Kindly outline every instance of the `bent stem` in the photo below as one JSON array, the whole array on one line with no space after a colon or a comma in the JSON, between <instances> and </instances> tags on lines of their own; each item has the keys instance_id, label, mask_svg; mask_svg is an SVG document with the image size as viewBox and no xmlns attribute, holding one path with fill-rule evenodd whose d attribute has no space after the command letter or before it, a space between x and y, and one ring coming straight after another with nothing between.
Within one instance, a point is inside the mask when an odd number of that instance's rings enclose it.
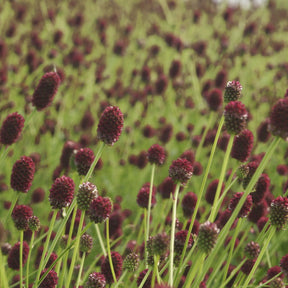
<instances>
[{"instance_id":1,"label":"bent stem","mask_svg":"<svg viewBox=\"0 0 288 288\"><path fill-rule=\"evenodd\" d=\"M172 288L174 279L173 274L173 269L174 251L174 242L175 232L176 216L176 212L178 196L180 187L180 183L177 183L175 191L175 196L173 200L172 220L171 227L170 247L170 256L169 275L169 284Z\"/></svg>"},{"instance_id":2,"label":"bent stem","mask_svg":"<svg viewBox=\"0 0 288 288\"><path fill-rule=\"evenodd\" d=\"M106 233L107 249L108 255L110 267L114 282L117 283L117 279L115 273L112 259L111 255L110 244L110 240L109 236L110 238L109 231L109 218L107 218L106 223Z\"/></svg>"}]
</instances>

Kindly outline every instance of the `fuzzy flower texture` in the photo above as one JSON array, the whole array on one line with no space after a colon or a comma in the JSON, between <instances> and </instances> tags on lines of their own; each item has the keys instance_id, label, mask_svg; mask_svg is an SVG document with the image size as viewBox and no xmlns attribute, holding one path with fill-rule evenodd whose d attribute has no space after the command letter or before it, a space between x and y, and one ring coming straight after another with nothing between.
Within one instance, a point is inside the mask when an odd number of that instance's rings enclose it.
<instances>
[{"instance_id":1,"label":"fuzzy flower texture","mask_svg":"<svg viewBox=\"0 0 288 288\"><path fill-rule=\"evenodd\" d=\"M97 136L99 140L103 141L106 145L110 145L110 146L114 145L114 143L118 141L121 134L123 128L124 118L123 114L119 108L115 106L108 106L103 112L100 118L97 130Z\"/></svg>"},{"instance_id":2,"label":"fuzzy flower texture","mask_svg":"<svg viewBox=\"0 0 288 288\"><path fill-rule=\"evenodd\" d=\"M186 159L179 158L176 160L174 160L169 168L169 175L175 183L179 183L183 185L185 185L192 176L193 174L193 166L191 163L191 162Z\"/></svg>"}]
</instances>

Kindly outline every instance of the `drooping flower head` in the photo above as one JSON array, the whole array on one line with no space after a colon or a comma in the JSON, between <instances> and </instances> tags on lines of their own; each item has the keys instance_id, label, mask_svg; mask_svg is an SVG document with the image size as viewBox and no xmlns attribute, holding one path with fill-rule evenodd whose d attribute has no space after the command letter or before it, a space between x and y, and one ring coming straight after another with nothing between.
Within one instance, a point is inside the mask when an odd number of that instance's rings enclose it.
<instances>
[{"instance_id":1,"label":"drooping flower head","mask_svg":"<svg viewBox=\"0 0 288 288\"><path fill-rule=\"evenodd\" d=\"M24 205L16 205L13 210L12 213L12 218L17 229L20 230L26 230L29 228L28 223L29 218L32 217L33 213L32 208L28 206Z\"/></svg>"},{"instance_id":2,"label":"drooping flower head","mask_svg":"<svg viewBox=\"0 0 288 288\"><path fill-rule=\"evenodd\" d=\"M237 135L238 134L245 129L246 125L246 122L248 115L247 111L244 104L239 101L231 101L225 106L224 111L224 119L225 127L228 133L231 134Z\"/></svg>"},{"instance_id":3,"label":"drooping flower head","mask_svg":"<svg viewBox=\"0 0 288 288\"><path fill-rule=\"evenodd\" d=\"M51 205L52 209L61 209L70 205L73 199L75 185L73 180L69 177L63 175L55 180L50 190L49 200Z\"/></svg>"},{"instance_id":4,"label":"drooping flower head","mask_svg":"<svg viewBox=\"0 0 288 288\"><path fill-rule=\"evenodd\" d=\"M180 183L183 185L185 185L192 176L193 174L193 166L191 162L186 159L179 158L176 160L174 160L169 168L169 175L175 183Z\"/></svg>"},{"instance_id":5,"label":"drooping flower head","mask_svg":"<svg viewBox=\"0 0 288 288\"><path fill-rule=\"evenodd\" d=\"M286 140L288 136L288 99L287 97L283 99L279 99L273 107L272 107L270 115L270 120L269 129L271 133L275 136L278 136Z\"/></svg>"},{"instance_id":6,"label":"drooping flower head","mask_svg":"<svg viewBox=\"0 0 288 288\"><path fill-rule=\"evenodd\" d=\"M152 164L156 164L158 166L163 165L166 159L166 154L167 154L164 148L161 146L157 144L153 144L148 150L148 154L147 152L148 161Z\"/></svg>"},{"instance_id":7,"label":"drooping flower head","mask_svg":"<svg viewBox=\"0 0 288 288\"><path fill-rule=\"evenodd\" d=\"M0 130L0 142L5 145L10 145L16 142L19 138L23 129L25 120L23 116L15 112L16 113L9 114L4 120Z\"/></svg>"},{"instance_id":8,"label":"drooping flower head","mask_svg":"<svg viewBox=\"0 0 288 288\"><path fill-rule=\"evenodd\" d=\"M233 101L238 101L241 95L242 87L242 86L239 81L232 80L234 81L228 81L225 89L224 96L224 101L227 103Z\"/></svg>"},{"instance_id":9,"label":"drooping flower head","mask_svg":"<svg viewBox=\"0 0 288 288\"><path fill-rule=\"evenodd\" d=\"M35 170L35 165L32 159L32 158L26 156L22 156L20 160L16 161L13 166L10 182L11 188L16 191L27 193L30 188L31 187L34 176Z\"/></svg>"},{"instance_id":10,"label":"drooping flower head","mask_svg":"<svg viewBox=\"0 0 288 288\"><path fill-rule=\"evenodd\" d=\"M98 197L93 199L90 204L89 210L89 214L90 220L95 222L96 223L100 223L106 220L110 215L112 211L112 203L110 198L106 197L98 196Z\"/></svg>"},{"instance_id":11,"label":"drooping flower head","mask_svg":"<svg viewBox=\"0 0 288 288\"><path fill-rule=\"evenodd\" d=\"M115 144L114 143L118 141L121 134L123 128L124 118L123 114L118 106L108 106L103 112L100 118L97 131L97 135L98 139L102 141L106 144L111 146Z\"/></svg>"},{"instance_id":12,"label":"drooping flower head","mask_svg":"<svg viewBox=\"0 0 288 288\"><path fill-rule=\"evenodd\" d=\"M59 76L56 72L49 72L45 74L44 75L40 80L38 85L35 90L32 97L32 105L35 106L38 111L45 109L45 108L51 104L56 94L61 81L60 77Z\"/></svg>"}]
</instances>

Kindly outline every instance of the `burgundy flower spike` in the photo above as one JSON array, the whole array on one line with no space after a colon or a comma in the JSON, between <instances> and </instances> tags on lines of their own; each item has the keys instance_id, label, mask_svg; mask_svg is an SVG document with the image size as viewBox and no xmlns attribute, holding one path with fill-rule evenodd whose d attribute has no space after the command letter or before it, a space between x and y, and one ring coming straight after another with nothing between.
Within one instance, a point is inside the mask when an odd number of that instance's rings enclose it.
<instances>
[{"instance_id":1,"label":"burgundy flower spike","mask_svg":"<svg viewBox=\"0 0 288 288\"><path fill-rule=\"evenodd\" d=\"M20 160L16 161L13 167L10 182L11 188L16 191L27 193L30 188L31 187L34 176L35 170L35 165L32 159L32 158L26 156L22 156Z\"/></svg>"},{"instance_id":2,"label":"burgundy flower spike","mask_svg":"<svg viewBox=\"0 0 288 288\"><path fill-rule=\"evenodd\" d=\"M169 175L175 183L180 183L183 185L185 185L192 176L193 174L193 166L191 162L186 159L179 158L176 160L174 160L169 168Z\"/></svg>"},{"instance_id":3,"label":"burgundy flower spike","mask_svg":"<svg viewBox=\"0 0 288 288\"><path fill-rule=\"evenodd\" d=\"M32 98L32 105L35 106L38 111L45 109L45 108L51 104L56 94L61 81L60 77L59 76L56 72L48 72L41 78L39 83L34 92Z\"/></svg>"},{"instance_id":4,"label":"burgundy flower spike","mask_svg":"<svg viewBox=\"0 0 288 288\"><path fill-rule=\"evenodd\" d=\"M119 108L115 106L108 106L103 112L100 118L97 131L97 137L106 144L111 146L115 144L114 143L118 141L122 131L123 127L124 119L123 114Z\"/></svg>"},{"instance_id":5,"label":"burgundy flower spike","mask_svg":"<svg viewBox=\"0 0 288 288\"><path fill-rule=\"evenodd\" d=\"M0 142L5 145L10 145L16 142L20 136L23 128L25 120L23 116L16 112L7 116L3 122L0 132Z\"/></svg>"}]
</instances>

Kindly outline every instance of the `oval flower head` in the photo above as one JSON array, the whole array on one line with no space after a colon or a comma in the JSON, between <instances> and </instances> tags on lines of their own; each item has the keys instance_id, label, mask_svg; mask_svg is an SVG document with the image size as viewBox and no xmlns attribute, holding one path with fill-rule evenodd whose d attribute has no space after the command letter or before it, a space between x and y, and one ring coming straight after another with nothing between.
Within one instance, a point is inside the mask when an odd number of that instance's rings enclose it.
<instances>
[{"instance_id":1,"label":"oval flower head","mask_svg":"<svg viewBox=\"0 0 288 288\"><path fill-rule=\"evenodd\" d=\"M186 159L179 158L176 160L174 160L169 168L169 175L175 183L180 183L183 185L185 185L192 176L193 174L193 166L191 162Z\"/></svg>"},{"instance_id":2,"label":"oval flower head","mask_svg":"<svg viewBox=\"0 0 288 288\"><path fill-rule=\"evenodd\" d=\"M106 144L111 146L115 145L113 144L118 141L121 134L123 128L124 118L123 114L118 106L109 106L107 107L106 107L101 116L99 122L97 130L97 138L104 142Z\"/></svg>"}]
</instances>

